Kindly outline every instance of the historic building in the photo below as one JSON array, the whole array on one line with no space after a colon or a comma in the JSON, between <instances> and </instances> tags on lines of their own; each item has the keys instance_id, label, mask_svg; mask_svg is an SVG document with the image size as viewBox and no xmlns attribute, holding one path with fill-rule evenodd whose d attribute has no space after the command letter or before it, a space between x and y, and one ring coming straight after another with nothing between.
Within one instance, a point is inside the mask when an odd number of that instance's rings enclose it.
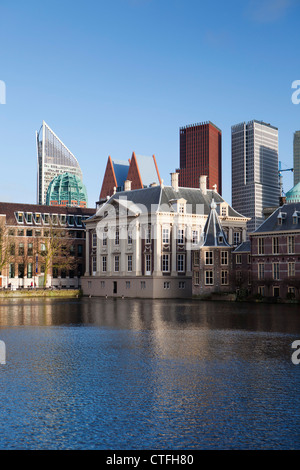
<instances>
[{"instance_id":1,"label":"historic building","mask_svg":"<svg viewBox=\"0 0 300 470\"><path fill-rule=\"evenodd\" d=\"M108 159L100 193L99 200L102 201L111 196L116 192L125 191L125 181L130 181L131 189L140 189L148 187L152 184L160 184L161 180L156 161L155 155L147 156L138 155L133 152L131 157L128 161L112 160L109 155Z\"/></svg>"},{"instance_id":2,"label":"historic building","mask_svg":"<svg viewBox=\"0 0 300 470\"><path fill-rule=\"evenodd\" d=\"M61 207L16 203L6 203L0 202L0 248L1 252L0 263L0 287L5 288L10 287L14 289L24 287L52 287L50 286L65 288L72 287L76 288L80 286L80 280L85 268L85 220L95 214L95 209L72 207ZM52 252L55 259L50 258ZM47 248L51 245L51 249Z\"/></svg>"},{"instance_id":3,"label":"historic building","mask_svg":"<svg viewBox=\"0 0 300 470\"><path fill-rule=\"evenodd\" d=\"M264 297L279 297L283 299L287 297L295 297L299 298L300 282L300 202L287 204L278 207L270 217L255 231L249 235L251 243L252 286L252 294L259 294Z\"/></svg>"},{"instance_id":4,"label":"historic building","mask_svg":"<svg viewBox=\"0 0 300 470\"><path fill-rule=\"evenodd\" d=\"M205 225L202 236L198 245L194 247L193 254L193 275L192 292L193 296L204 296L212 293L229 292L232 288L231 276L232 270L232 258L231 254L233 247L228 243L226 235L222 227L220 219L217 210L217 205L213 197L210 208L210 212Z\"/></svg>"},{"instance_id":5,"label":"historic building","mask_svg":"<svg viewBox=\"0 0 300 470\"><path fill-rule=\"evenodd\" d=\"M216 187L219 194L222 195L222 134L220 129L211 122L205 122L205 123L190 125L180 128L180 147L179 151L180 155L180 168L176 170L179 174L179 186L198 188L200 175L207 175L207 185L210 190Z\"/></svg>"},{"instance_id":6,"label":"historic building","mask_svg":"<svg viewBox=\"0 0 300 470\"><path fill-rule=\"evenodd\" d=\"M246 239L246 218L232 209L216 190L207 189L206 176L202 177L199 188L183 188L178 185L178 173L172 173L172 186L156 185L136 190L130 189L130 182L125 182L127 191L118 192L98 207L96 214L86 222L86 271L82 281L82 288L85 295L161 298L182 297L192 297L192 251L202 238L205 225L210 213L212 201L215 206L214 210L222 224L222 232L230 245L237 245ZM226 243L226 250L231 248Z\"/></svg>"}]
</instances>

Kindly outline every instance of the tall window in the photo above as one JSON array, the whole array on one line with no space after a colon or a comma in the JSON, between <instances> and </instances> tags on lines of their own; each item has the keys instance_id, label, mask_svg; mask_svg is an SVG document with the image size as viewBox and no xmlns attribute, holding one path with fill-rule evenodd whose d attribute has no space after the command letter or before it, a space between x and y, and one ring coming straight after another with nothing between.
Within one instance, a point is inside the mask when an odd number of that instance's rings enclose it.
<instances>
[{"instance_id":1,"label":"tall window","mask_svg":"<svg viewBox=\"0 0 300 470\"><path fill-rule=\"evenodd\" d=\"M199 266L200 260L200 254L198 250L196 250L195 252L194 250L193 257L193 261L195 266Z\"/></svg>"},{"instance_id":2,"label":"tall window","mask_svg":"<svg viewBox=\"0 0 300 470\"><path fill-rule=\"evenodd\" d=\"M33 245L32 243L28 243L27 250L27 252L28 256L32 256L33 254Z\"/></svg>"},{"instance_id":3,"label":"tall window","mask_svg":"<svg viewBox=\"0 0 300 470\"><path fill-rule=\"evenodd\" d=\"M107 258L108 257L104 256L102 258L102 271L105 272L107 271Z\"/></svg>"},{"instance_id":4,"label":"tall window","mask_svg":"<svg viewBox=\"0 0 300 470\"><path fill-rule=\"evenodd\" d=\"M279 276L280 271L279 270L279 263L273 263L273 279L275 280L279 280L280 277Z\"/></svg>"},{"instance_id":5,"label":"tall window","mask_svg":"<svg viewBox=\"0 0 300 470\"><path fill-rule=\"evenodd\" d=\"M132 255L128 255L127 258L127 270L128 272L132 272Z\"/></svg>"},{"instance_id":6,"label":"tall window","mask_svg":"<svg viewBox=\"0 0 300 470\"><path fill-rule=\"evenodd\" d=\"M163 228L162 233L162 243L165 244L169 244L170 238L170 233L169 228Z\"/></svg>"},{"instance_id":7,"label":"tall window","mask_svg":"<svg viewBox=\"0 0 300 470\"><path fill-rule=\"evenodd\" d=\"M119 257L117 254L114 258L114 270L115 272L119 272Z\"/></svg>"},{"instance_id":8,"label":"tall window","mask_svg":"<svg viewBox=\"0 0 300 470\"><path fill-rule=\"evenodd\" d=\"M184 264L185 259L184 254L178 254L177 257L177 271L179 272L183 272L185 271L184 266L185 262Z\"/></svg>"},{"instance_id":9,"label":"tall window","mask_svg":"<svg viewBox=\"0 0 300 470\"><path fill-rule=\"evenodd\" d=\"M162 257L162 271L165 272L169 272L169 254L163 254Z\"/></svg>"},{"instance_id":10,"label":"tall window","mask_svg":"<svg viewBox=\"0 0 300 470\"><path fill-rule=\"evenodd\" d=\"M236 245L240 244L240 232L234 232L234 245Z\"/></svg>"},{"instance_id":11,"label":"tall window","mask_svg":"<svg viewBox=\"0 0 300 470\"><path fill-rule=\"evenodd\" d=\"M150 274L151 272L151 256L150 254L146 254L145 257L145 268L146 274Z\"/></svg>"},{"instance_id":12,"label":"tall window","mask_svg":"<svg viewBox=\"0 0 300 470\"><path fill-rule=\"evenodd\" d=\"M94 257L96 256L92 257L92 267L93 273L95 273L97 269L96 257Z\"/></svg>"},{"instance_id":13,"label":"tall window","mask_svg":"<svg viewBox=\"0 0 300 470\"><path fill-rule=\"evenodd\" d=\"M200 281L200 275L199 271L194 271L194 285L199 285Z\"/></svg>"},{"instance_id":14,"label":"tall window","mask_svg":"<svg viewBox=\"0 0 300 470\"><path fill-rule=\"evenodd\" d=\"M205 285L213 285L213 271L205 271Z\"/></svg>"},{"instance_id":15,"label":"tall window","mask_svg":"<svg viewBox=\"0 0 300 470\"><path fill-rule=\"evenodd\" d=\"M146 235L145 240L147 244L151 243L151 227L147 227L146 230Z\"/></svg>"},{"instance_id":16,"label":"tall window","mask_svg":"<svg viewBox=\"0 0 300 470\"><path fill-rule=\"evenodd\" d=\"M222 251L221 254L221 264L224 265L228 265L228 252L226 251Z\"/></svg>"},{"instance_id":17,"label":"tall window","mask_svg":"<svg viewBox=\"0 0 300 470\"><path fill-rule=\"evenodd\" d=\"M116 230L115 235L115 245L119 245L119 230Z\"/></svg>"},{"instance_id":18,"label":"tall window","mask_svg":"<svg viewBox=\"0 0 300 470\"><path fill-rule=\"evenodd\" d=\"M197 230L193 230L192 233L192 242L193 244L197 244L198 242L198 232Z\"/></svg>"},{"instance_id":19,"label":"tall window","mask_svg":"<svg viewBox=\"0 0 300 470\"><path fill-rule=\"evenodd\" d=\"M103 232L102 240L102 244L103 246L107 246L107 232Z\"/></svg>"},{"instance_id":20,"label":"tall window","mask_svg":"<svg viewBox=\"0 0 300 470\"><path fill-rule=\"evenodd\" d=\"M97 235L98 234L94 233L92 235L92 247L95 248L97 247Z\"/></svg>"},{"instance_id":21,"label":"tall window","mask_svg":"<svg viewBox=\"0 0 300 470\"><path fill-rule=\"evenodd\" d=\"M15 265L14 263L10 263L9 266L9 278L14 278L15 276Z\"/></svg>"},{"instance_id":22,"label":"tall window","mask_svg":"<svg viewBox=\"0 0 300 470\"><path fill-rule=\"evenodd\" d=\"M228 271L226 270L222 270L221 273L221 284L224 285L228 285Z\"/></svg>"},{"instance_id":23,"label":"tall window","mask_svg":"<svg viewBox=\"0 0 300 470\"><path fill-rule=\"evenodd\" d=\"M30 278L28 279L32 278L33 274L33 265L32 263L28 263L27 268L27 278Z\"/></svg>"},{"instance_id":24,"label":"tall window","mask_svg":"<svg viewBox=\"0 0 300 470\"><path fill-rule=\"evenodd\" d=\"M205 254L205 264L208 265L212 265L213 263L213 252L211 251L206 251Z\"/></svg>"},{"instance_id":25,"label":"tall window","mask_svg":"<svg viewBox=\"0 0 300 470\"><path fill-rule=\"evenodd\" d=\"M128 230L127 239L129 245L133 244L132 243L132 239L133 241L132 236L132 230L130 229Z\"/></svg>"},{"instance_id":26,"label":"tall window","mask_svg":"<svg viewBox=\"0 0 300 470\"><path fill-rule=\"evenodd\" d=\"M19 256L23 256L24 254L24 243L19 243L19 248L18 252Z\"/></svg>"},{"instance_id":27,"label":"tall window","mask_svg":"<svg viewBox=\"0 0 300 470\"><path fill-rule=\"evenodd\" d=\"M289 236L287 237L288 253L291 254L295 253L295 237L293 236Z\"/></svg>"},{"instance_id":28,"label":"tall window","mask_svg":"<svg viewBox=\"0 0 300 470\"><path fill-rule=\"evenodd\" d=\"M273 237L272 240L272 244L273 254L279 254L279 238L277 237Z\"/></svg>"},{"instance_id":29,"label":"tall window","mask_svg":"<svg viewBox=\"0 0 300 470\"><path fill-rule=\"evenodd\" d=\"M260 237L259 239L258 237L258 254L264 254L264 238Z\"/></svg>"},{"instance_id":30,"label":"tall window","mask_svg":"<svg viewBox=\"0 0 300 470\"><path fill-rule=\"evenodd\" d=\"M258 266L258 279L260 280L264 279L264 274L265 270L264 267L264 263L259 263Z\"/></svg>"},{"instance_id":31,"label":"tall window","mask_svg":"<svg viewBox=\"0 0 300 470\"><path fill-rule=\"evenodd\" d=\"M182 229L178 229L178 236L177 238L178 244L183 244L184 242L184 230Z\"/></svg>"},{"instance_id":32,"label":"tall window","mask_svg":"<svg viewBox=\"0 0 300 470\"><path fill-rule=\"evenodd\" d=\"M290 277L294 277L295 275L295 263L293 262L289 262L288 265L288 276Z\"/></svg>"}]
</instances>

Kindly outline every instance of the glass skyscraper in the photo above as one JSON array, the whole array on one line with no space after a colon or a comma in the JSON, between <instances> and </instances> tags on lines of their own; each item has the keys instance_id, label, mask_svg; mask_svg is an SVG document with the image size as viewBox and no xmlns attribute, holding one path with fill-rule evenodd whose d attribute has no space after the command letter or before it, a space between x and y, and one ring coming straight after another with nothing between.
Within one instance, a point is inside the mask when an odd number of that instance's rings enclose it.
<instances>
[{"instance_id":1,"label":"glass skyscraper","mask_svg":"<svg viewBox=\"0 0 300 470\"><path fill-rule=\"evenodd\" d=\"M298 184L300 181L300 131L296 131L294 134L293 147L293 157L294 177L294 186Z\"/></svg>"},{"instance_id":2,"label":"glass skyscraper","mask_svg":"<svg viewBox=\"0 0 300 470\"><path fill-rule=\"evenodd\" d=\"M254 120L247 123L242 123L232 126L232 206L236 211L245 216L251 218L247 225L247 231L251 232L257 229L265 219L263 211L265 207L278 207L279 203L278 157L278 129L272 125L259 121Z\"/></svg>"},{"instance_id":3,"label":"glass skyscraper","mask_svg":"<svg viewBox=\"0 0 300 470\"><path fill-rule=\"evenodd\" d=\"M47 191L50 183L55 177L66 172L77 175L82 182L82 172L76 158L45 122L44 120L41 127L36 133L37 145L37 162L38 166L37 183L37 204L46 204Z\"/></svg>"}]
</instances>

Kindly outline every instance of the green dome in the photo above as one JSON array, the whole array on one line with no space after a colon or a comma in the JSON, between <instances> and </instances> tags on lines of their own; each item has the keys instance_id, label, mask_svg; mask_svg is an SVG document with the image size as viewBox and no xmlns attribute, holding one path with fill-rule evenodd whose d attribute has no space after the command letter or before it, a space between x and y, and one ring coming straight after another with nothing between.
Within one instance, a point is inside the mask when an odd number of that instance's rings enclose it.
<instances>
[{"instance_id":1,"label":"green dome","mask_svg":"<svg viewBox=\"0 0 300 470\"><path fill-rule=\"evenodd\" d=\"M286 193L286 201L287 203L300 202L300 182L299 182L291 189Z\"/></svg>"},{"instance_id":2,"label":"green dome","mask_svg":"<svg viewBox=\"0 0 300 470\"><path fill-rule=\"evenodd\" d=\"M87 207L87 192L85 186L77 175L66 172L55 177L50 183L47 191L46 202L47 205L62 206L74 206Z\"/></svg>"}]
</instances>

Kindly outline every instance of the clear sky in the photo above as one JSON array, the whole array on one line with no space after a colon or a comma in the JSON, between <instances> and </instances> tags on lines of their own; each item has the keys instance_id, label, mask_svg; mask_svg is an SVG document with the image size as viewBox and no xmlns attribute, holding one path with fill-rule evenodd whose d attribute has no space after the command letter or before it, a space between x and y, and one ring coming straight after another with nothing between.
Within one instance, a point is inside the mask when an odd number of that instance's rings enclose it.
<instances>
[{"instance_id":1,"label":"clear sky","mask_svg":"<svg viewBox=\"0 0 300 470\"><path fill-rule=\"evenodd\" d=\"M133 152L144 155L155 154L161 176L166 184L170 184L170 173L179 166L179 127L210 120L222 130L223 174L223 197L231 203L231 125L254 119L265 121L279 128L279 159L285 169L293 166L293 132L300 129L300 106L292 103L292 82L300 79L300 0L284 0L205 1L199 0L52 0L48 2L33 0L0 0L0 80L6 83L6 104L0 104L0 150L1 166L0 201L36 203L36 182L37 170L35 134L44 119L79 160L91 208L98 199L107 158L127 160ZM292 172L283 174L285 192L293 186Z\"/></svg>"}]
</instances>

